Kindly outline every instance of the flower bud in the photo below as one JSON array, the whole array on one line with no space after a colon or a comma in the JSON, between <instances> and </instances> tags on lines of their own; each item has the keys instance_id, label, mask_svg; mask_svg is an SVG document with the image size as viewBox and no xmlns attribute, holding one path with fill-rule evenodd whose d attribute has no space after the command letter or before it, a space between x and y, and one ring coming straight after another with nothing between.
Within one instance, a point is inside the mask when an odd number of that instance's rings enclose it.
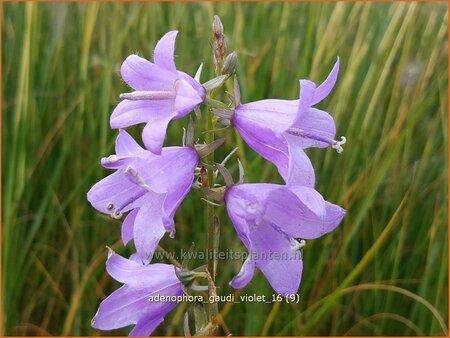
<instances>
[{"instance_id":1,"label":"flower bud","mask_svg":"<svg viewBox=\"0 0 450 338\"><path fill-rule=\"evenodd\" d=\"M181 287L186 294L191 294L190 290L195 291L203 292L208 290L208 286L202 285L194 284L194 280L199 279L203 279L207 278L207 274L203 271L197 271L201 268L199 268L192 270L185 268L174 267L176 276L181 283Z\"/></svg>"},{"instance_id":2,"label":"flower bud","mask_svg":"<svg viewBox=\"0 0 450 338\"><path fill-rule=\"evenodd\" d=\"M219 69L219 65L222 64L226 54L226 47L225 38L223 32L223 26L221 21L219 17L215 14L213 21L212 27L213 33L213 55L215 72L217 73Z\"/></svg>"},{"instance_id":3,"label":"flower bud","mask_svg":"<svg viewBox=\"0 0 450 338\"><path fill-rule=\"evenodd\" d=\"M216 14L213 19L212 27L215 39L216 38L220 38L222 35L223 37L223 25L220 19Z\"/></svg>"},{"instance_id":4,"label":"flower bud","mask_svg":"<svg viewBox=\"0 0 450 338\"><path fill-rule=\"evenodd\" d=\"M186 286L190 286L195 278L195 273L185 268L175 268L175 273L178 279Z\"/></svg>"},{"instance_id":5,"label":"flower bud","mask_svg":"<svg viewBox=\"0 0 450 338\"><path fill-rule=\"evenodd\" d=\"M226 57L222 67L221 72L224 75L231 75L235 72L236 68L237 60L237 53L235 52L228 54L227 57Z\"/></svg>"}]
</instances>

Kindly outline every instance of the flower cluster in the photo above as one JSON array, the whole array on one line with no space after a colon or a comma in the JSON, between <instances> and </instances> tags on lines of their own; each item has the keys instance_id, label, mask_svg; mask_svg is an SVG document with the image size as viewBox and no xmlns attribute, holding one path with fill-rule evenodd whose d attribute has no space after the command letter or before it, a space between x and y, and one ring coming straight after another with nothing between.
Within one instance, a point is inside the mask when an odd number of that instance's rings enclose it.
<instances>
[{"instance_id":1,"label":"flower cluster","mask_svg":"<svg viewBox=\"0 0 450 338\"><path fill-rule=\"evenodd\" d=\"M339 59L324 82L319 86L308 80L300 80L300 96L298 100L281 100L271 99L241 104L238 81L235 76L232 102L227 104L213 99L211 92L219 87L234 74L236 63L236 53L227 54L221 21L216 16L213 24L213 47L215 78L203 84L199 82L201 67L195 78L175 68L174 53L177 31L172 31L163 36L155 47L153 63L135 55L129 56L121 65L121 77L134 90L120 95L121 101L111 115L110 124L113 129L119 129L114 154L101 160L102 166L115 171L94 185L87 194L88 201L99 211L118 219L127 213L123 221L121 235L124 246L133 240L136 251L128 260L110 250L106 265L109 275L124 285L102 302L92 322L92 327L107 330L136 325L129 335L150 335L177 302L150 302L151 295L175 296L201 289L201 285L192 282L198 277L209 279L207 290L211 293L214 273L203 268L204 274L171 265L151 262L159 242L167 232L172 239L175 235L174 214L192 187L200 189L206 198L225 204L228 215L240 239L251 254L230 284L234 288L242 288L250 282L256 267L263 273L274 290L281 295L295 294L299 288L303 269L302 252L306 240L317 238L335 229L343 218L346 210L325 200L315 189L315 173L311 162L303 149L311 147L325 148L330 146L341 153L345 138L335 140L336 129L333 118L326 112L313 107L329 95L336 82L339 69ZM207 144L194 144L194 122L190 121L182 147L163 147L167 127L171 120L179 119L199 109L204 104L209 115L229 127L234 127L249 146L261 156L275 165L286 184L281 185L266 183L244 183L242 170L240 181L235 185L228 170L222 165L206 164L201 160L222 144L223 138ZM123 128L145 123L142 133L143 149ZM205 181L201 171L209 170L213 178L219 171L227 186L218 187ZM266 259L264 253L281 253L282 260Z\"/></svg>"}]
</instances>

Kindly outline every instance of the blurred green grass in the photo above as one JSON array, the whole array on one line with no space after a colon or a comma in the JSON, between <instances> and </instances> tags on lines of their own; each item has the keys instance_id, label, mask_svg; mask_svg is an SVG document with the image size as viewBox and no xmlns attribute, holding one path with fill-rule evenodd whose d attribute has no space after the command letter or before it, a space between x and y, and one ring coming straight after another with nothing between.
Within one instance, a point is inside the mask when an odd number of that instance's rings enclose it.
<instances>
[{"instance_id":1,"label":"blurred green grass","mask_svg":"<svg viewBox=\"0 0 450 338\"><path fill-rule=\"evenodd\" d=\"M225 323L233 335L448 335L448 198L447 194L448 148L448 20L446 3L56 3L29 3L2 3L2 215L2 283L3 335L99 335L89 323L103 297L119 286L105 272L106 245L113 245L121 255L131 254L132 248L119 245L120 223L94 211L84 197L91 186L108 173L99 164L100 157L112 153L116 132L109 129L109 115L118 101L118 94L127 90L117 73L123 59L134 51L149 59L156 41L168 30L180 29L176 52L178 67L193 75L201 61L205 66L202 81L212 75L211 39L210 24L215 13L223 20L229 48L239 53L238 73L244 102L266 98L297 99L300 77L322 82L338 55L342 58L339 80L331 96L319 106L334 115L339 135L345 135L348 141L341 156L330 150L308 149L316 170L318 190L329 200L349 210L342 225L333 233L306 244L300 304L219 304ZM206 231L201 216L204 205L193 191L176 214L177 239L164 239L161 244L167 250L187 249L192 240L199 249L206 247ZM282 182L272 165L262 161L233 132L216 158L222 158L237 144L249 182ZM155 333L180 335L185 305L179 305ZM223 295L232 292L227 282L239 271L240 262L220 262L218 284ZM222 210L221 249L244 250ZM260 273L242 293L272 294L271 288ZM171 123L166 145L178 145L181 141L181 128L187 124L185 119ZM129 328L108 333L128 334ZM132 131L139 136L140 126Z\"/></svg>"}]
</instances>

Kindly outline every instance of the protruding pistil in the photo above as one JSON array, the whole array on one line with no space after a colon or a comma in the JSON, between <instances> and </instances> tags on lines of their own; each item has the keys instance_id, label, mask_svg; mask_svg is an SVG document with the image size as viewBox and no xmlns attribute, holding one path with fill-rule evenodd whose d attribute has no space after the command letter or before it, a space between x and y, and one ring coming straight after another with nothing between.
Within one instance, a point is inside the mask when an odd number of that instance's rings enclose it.
<instances>
[{"instance_id":1,"label":"protruding pistil","mask_svg":"<svg viewBox=\"0 0 450 338\"><path fill-rule=\"evenodd\" d=\"M226 55L226 45L225 38L223 32L223 26L221 21L219 17L215 14L212 25L213 35L213 52L214 66L216 74L218 73L219 67L222 63Z\"/></svg>"},{"instance_id":2,"label":"protruding pistil","mask_svg":"<svg viewBox=\"0 0 450 338\"><path fill-rule=\"evenodd\" d=\"M173 91L132 91L134 92L120 94L120 99L123 100L165 100L175 98L177 92Z\"/></svg>"},{"instance_id":3,"label":"protruding pistil","mask_svg":"<svg viewBox=\"0 0 450 338\"><path fill-rule=\"evenodd\" d=\"M343 150L342 145L346 143L346 138L343 136L341 136L341 140L339 141L326 137L310 133L298 128L291 128L287 130L287 134L288 133L292 135L310 139L321 142L327 143L339 153L342 153L344 149Z\"/></svg>"}]
</instances>

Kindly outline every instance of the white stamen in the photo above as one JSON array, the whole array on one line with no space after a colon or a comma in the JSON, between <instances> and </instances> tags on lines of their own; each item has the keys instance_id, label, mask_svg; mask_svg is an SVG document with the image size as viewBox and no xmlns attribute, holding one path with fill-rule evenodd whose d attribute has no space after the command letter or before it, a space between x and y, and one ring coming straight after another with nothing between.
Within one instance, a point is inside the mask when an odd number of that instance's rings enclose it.
<instances>
[{"instance_id":1,"label":"white stamen","mask_svg":"<svg viewBox=\"0 0 450 338\"><path fill-rule=\"evenodd\" d=\"M120 160L121 158L118 156L114 154L112 155L111 155L105 158L102 158L102 162L105 163L114 163Z\"/></svg>"},{"instance_id":2,"label":"white stamen","mask_svg":"<svg viewBox=\"0 0 450 338\"><path fill-rule=\"evenodd\" d=\"M303 240L298 241L294 239L292 239L291 242L291 250L293 251L297 251L301 249L306 246L306 241L302 239Z\"/></svg>"},{"instance_id":3,"label":"white stamen","mask_svg":"<svg viewBox=\"0 0 450 338\"><path fill-rule=\"evenodd\" d=\"M175 237L176 231L174 228L173 230L169 232L169 237L172 239L176 238Z\"/></svg>"},{"instance_id":4,"label":"white stamen","mask_svg":"<svg viewBox=\"0 0 450 338\"><path fill-rule=\"evenodd\" d=\"M332 146L339 154L343 152L344 149L342 147L346 142L346 137L342 136L341 137L341 141L335 141L337 142L333 145Z\"/></svg>"},{"instance_id":5,"label":"white stamen","mask_svg":"<svg viewBox=\"0 0 450 338\"><path fill-rule=\"evenodd\" d=\"M122 213L121 212L117 212L115 209L110 215L112 218L116 219L120 219L122 217Z\"/></svg>"}]
</instances>

